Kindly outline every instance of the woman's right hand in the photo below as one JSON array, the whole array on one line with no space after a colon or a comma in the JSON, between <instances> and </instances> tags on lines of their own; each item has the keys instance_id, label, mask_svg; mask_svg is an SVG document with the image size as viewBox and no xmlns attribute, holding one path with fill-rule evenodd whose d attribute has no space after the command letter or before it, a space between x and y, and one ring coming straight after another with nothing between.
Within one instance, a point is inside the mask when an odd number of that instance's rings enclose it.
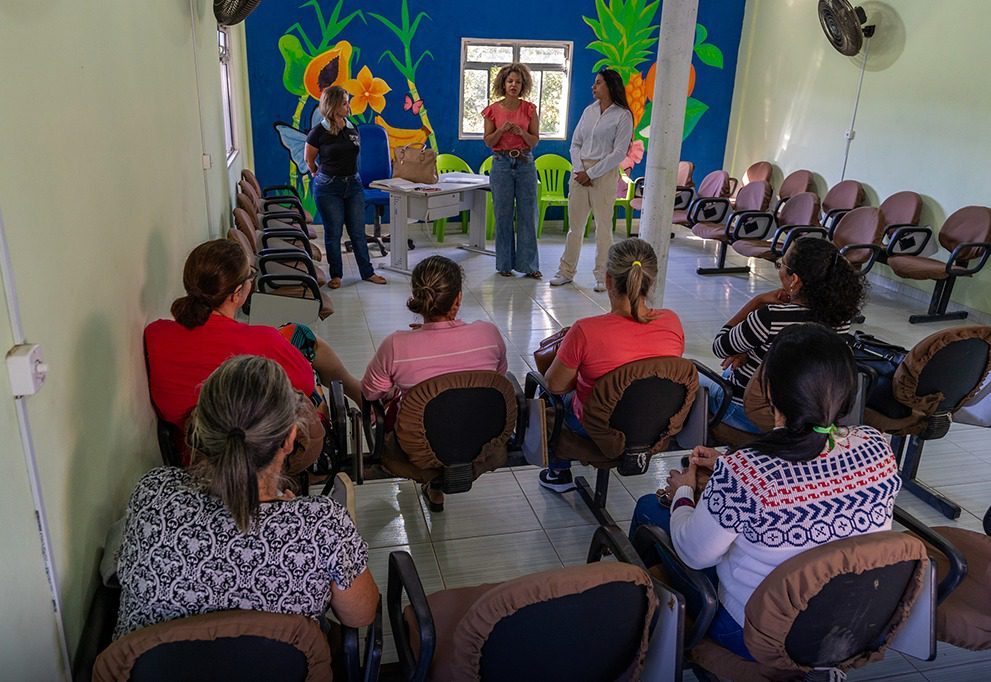
<instances>
[{"instance_id":1,"label":"woman's right hand","mask_svg":"<svg viewBox=\"0 0 991 682\"><path fill-rule=\"evenodd\" d=\"M500 128L500 132L506 133L507 132L513 132L514 128L516 128L516 124L515 124L507 120Z\"/></svg>"},{"instance_id":2,"label":"woman's right hand","mask_svg":"<svg viewBox=\"0 0 991 682\"><path fill-rule=\"evenodd\" d=\"M695 464L698 468L714 470L717 458L722 454L718 450L700 445L694 448L689 460L691 464Z\"/></svg>"},{"instance_id":3,"label":"woman's right hand","mask_svg":"<svg viewBox=\"0 0 991 682\"><path fill-rule=\"evenodd\" d=\"M757 304L758 307L778 304L790 302L790 297L785 289L780 288L764 293L754 297L753 302Z\"/></svg>"}]
</instances>

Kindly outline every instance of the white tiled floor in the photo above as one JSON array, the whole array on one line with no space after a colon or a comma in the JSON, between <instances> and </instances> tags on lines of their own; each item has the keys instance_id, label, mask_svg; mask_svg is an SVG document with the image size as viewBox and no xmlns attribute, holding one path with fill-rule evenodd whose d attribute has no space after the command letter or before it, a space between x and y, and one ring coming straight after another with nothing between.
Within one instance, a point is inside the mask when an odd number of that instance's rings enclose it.
<instances>
[{"instance_id":1,"label":"white tiled floor","mask_svg":"<svg viewBox=\"0 0 991 682\"><path fill-rule=\"evenodd\" d=\"M574 493L556 495L538 487L535 468L527 467L485 474L469 493L448 497L442 515L427 511L414 482L394 480L370 482L358 488L358 527L370 546L371 571L384 592L390 551L411 551L427 591L504 580L531 572L583 562L595 526L593 518ZM581 317L598 314L608 309L607 295L591 292L594 245L587 239L575 285L551 289L547 283L564 248L559 226L547 224L539 247L544 281L496 276L493 257L457 250L457 224L450 224L446 244L435 244L424 225L409 226L418 248L410 253L410 266L429 254L441 253L461 263L467 276L461 318L490 320L500 328L507 343L510 370L521 380L532 367L532 350L543 337ZM751 275L697 276L695 267L713 263L714 244L696 240L680 229L670 251L664 305L680 314L686 333L686 355L718 367L709 347L716 331L751 296L777 285L777 273L769 263L757 261ZM315 328L333 346L352 373L360 376L384 336L418 319L405 308L409 278L383 270L390 284L379 287L358 281L352 257L345 256L345 285L333 294L336 313ZM919 477L939 488L966 509L956 524L976 530L991 499L991 441L986 430L955 425L945 439L927 444ZM940 644L937 660L926 663L891 654L883 661L851 674L853 679L946 680L985 680L991 678L991 654L977 654ZM908 325L908 314L924 311L925 304L875 287L865 311L867 321L859 328L908 347L930 333L955 324ZM608 507L615 519L624 527L639 496L653 491L680 459L681 453L655 458L647 476L631 478L612 477ZM905 492L897 503L932 525L952 523ZM386 637L385 662L396 660L391 634ZM586 475L594 482L594 472L587 468Z\"/></svg>"}]
</instances>

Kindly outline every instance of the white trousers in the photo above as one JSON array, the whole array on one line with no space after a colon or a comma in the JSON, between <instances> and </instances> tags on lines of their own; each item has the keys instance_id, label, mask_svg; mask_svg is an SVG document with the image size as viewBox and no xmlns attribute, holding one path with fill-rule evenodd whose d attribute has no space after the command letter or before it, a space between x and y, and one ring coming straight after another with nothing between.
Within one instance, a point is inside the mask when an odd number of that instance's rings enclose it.
<instances>
[{"instance_id":1,"label":"white trousers","mask_svg":"<svg viewBox=\"0 0 991 682\"><path fill-rule=\"evenodd\" d=\"M576 273L587 220L590 213L594 216L596 247L596 254L593 274L596 281L604 281L608 251L613 242L612 233L612 219L619 178L618 167L593 180L591 187L584 186L575 181L573 175L570 182L568 206L569 231L567 235L565 251L560 261L559 272L572 279ZM585 168L591 167L596 161L584 160L583 164Z\"/></svg>"}]
</instances>

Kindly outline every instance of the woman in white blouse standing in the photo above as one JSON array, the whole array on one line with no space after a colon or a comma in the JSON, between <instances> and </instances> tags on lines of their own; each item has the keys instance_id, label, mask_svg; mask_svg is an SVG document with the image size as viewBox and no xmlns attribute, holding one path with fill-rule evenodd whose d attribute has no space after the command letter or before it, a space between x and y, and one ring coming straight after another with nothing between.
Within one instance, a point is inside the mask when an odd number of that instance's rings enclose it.
<instances>
[{"instance_id":1,"label":"woman in white blouse standing","mask_svg":"<svg viewBox=\"0 0 991 682\"><path fill-rule=\"evenodd\" d=\"M568 216L570 226L565 249L557 273L550 281L551 286L559 286L572 282L576 273L586 223L590 212L594 215L596 239L596 259L594 268L595 292L605 291L605 266L609 248L612 243L612 216L619 176L619 165L628 152L633 132L633 119L626 98L622 79L616 71L604 68L597 74L591 90L596 101L585 109L573 135L570 152L573 169L569 191Z\"/></svg>"}]
</instances>

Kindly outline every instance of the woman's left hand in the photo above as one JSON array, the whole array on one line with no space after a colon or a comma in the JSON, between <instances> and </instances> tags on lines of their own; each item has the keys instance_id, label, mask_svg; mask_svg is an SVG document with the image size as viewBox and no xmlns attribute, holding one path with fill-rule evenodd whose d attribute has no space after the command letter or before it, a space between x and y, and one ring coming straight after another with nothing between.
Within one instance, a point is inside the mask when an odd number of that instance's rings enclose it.
<instances>
[{"instance_id":1,"label":"woman's left hand","mask_svg":"<svg viewBox=\"0 0 991 682\"><path fill-rule=\"evenodd\" d=\"M592 181L584 170L575 173L574 177L576 182L584 186L592 186Z\"/></svg>"},{"instance_id":2,"label":"woman's left hand","mask_svg":"<svg viewBox=\"0 0 991 682\"><path fill-rule=\"evenodd\" d=\"M672 470L669 474L667 480L668 488L673 496L679 487L687 485L694 490L697 486L697 465L691 464L685 471L677 470Z\"/></svg>"}]
</instances>

